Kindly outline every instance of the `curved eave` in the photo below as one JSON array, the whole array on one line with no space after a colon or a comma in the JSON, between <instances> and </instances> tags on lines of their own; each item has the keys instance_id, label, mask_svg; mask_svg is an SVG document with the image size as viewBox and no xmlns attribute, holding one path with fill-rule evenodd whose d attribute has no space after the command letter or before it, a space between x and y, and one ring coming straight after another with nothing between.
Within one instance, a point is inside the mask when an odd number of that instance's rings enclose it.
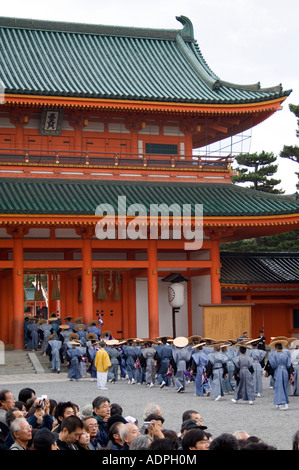
<instances>
[{"instance_id":1,"label":"curved eave","mask_svg":"<svg viewBox=\"0 0 299 470\"><path fill-rule=\"evenodd\" d=\"M287 97L288 96L284 96L270 100L264 101L245 103L223 103L219 104L195 103L187 103L152 101L148 101L113 99L101 99L85 98L31 95L4 94L4 104L9 106L32 107L54 107L111 110L112 111L128 111L149 112L184 113L225 114L236 114L265 112L276 112Z\"/></svg>"}]
</instances>

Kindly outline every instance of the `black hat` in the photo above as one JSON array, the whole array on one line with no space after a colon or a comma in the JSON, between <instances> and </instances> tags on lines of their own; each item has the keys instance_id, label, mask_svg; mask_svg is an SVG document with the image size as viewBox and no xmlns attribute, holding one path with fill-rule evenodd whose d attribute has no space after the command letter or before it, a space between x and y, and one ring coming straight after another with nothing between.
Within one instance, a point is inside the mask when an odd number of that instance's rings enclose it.
<instances>
[{"instance_id":1,"label":"black hat","mask_svg":"<svg viewBox=\"0 0 299 470\"><path fill-rule=\"evenodd\" d=\"M53 445L57 440L59 436L56 432L52 432L47 428L42 428L37 430L34 436L33 441L33 445L35 450L50 450L51 445Z\"/></svg>"},{"instance_id":2,"label":"black hat","mask_svg":"<svg viewBox=\"0 0 299 470\"><path fill-rule=\"evenodd\" d=\"M198 425L196 421L193 419L189 419L184 421L183 422L181 428L181 433L182 433L191 429L200 429L204 430L208 428L206 426Z\"/></svg>"}]
</instances>

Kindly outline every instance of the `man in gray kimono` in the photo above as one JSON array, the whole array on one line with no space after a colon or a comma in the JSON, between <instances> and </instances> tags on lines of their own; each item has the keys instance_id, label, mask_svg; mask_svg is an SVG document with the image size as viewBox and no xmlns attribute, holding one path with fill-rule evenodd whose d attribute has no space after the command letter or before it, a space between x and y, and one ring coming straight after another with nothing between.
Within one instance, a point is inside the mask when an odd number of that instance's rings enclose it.
<instances>
[{"instance_id":1,"label":"man in gray kimono","mask_svg":"<svg viewBox=\"0 0 299 470\"><path fill-rule=\"evenodd\" d=\"M208 355L208 363L206 367L206 373L209 380L210 388L210 396L216 401L220 401L224 395L223 382L223 378L227 378L228 374L227 365L227 357L223 353L221 349L222 344L213 344L214 351Z\"/></svg>"},{"instance_id":2,"label":"man in gray kimono","mask_svg":"<svg viewBox=\"0 0 299 470\"><path fill-rule=\"evenodd\" d=\"M185 391L185 385L186 381L185 374L187 367L187 363L191 357L191 351L187 347L188 343L188 339L184 337L176 337L173 341L174 348L172 352L172 362L173 368L175 372L174 379L175 388L178 393Z\"/></svg>"},{"instance_id":3,"label":"man in gray kimono","mask_svg":"<svg viewBox=\"0 0 299 470\"><path fill-rule=\"evenodd\" d=\"M246 401L251 405L253 405L255 398L255 394L253 374L254 372L253 361L252 357L248 354L246 354L248 346L240 345L240 354L233 359L235 366L234 377L236 380L237 384L232 401L233 403L237 403L240 398Z\"/></svg>"}]
</instances>

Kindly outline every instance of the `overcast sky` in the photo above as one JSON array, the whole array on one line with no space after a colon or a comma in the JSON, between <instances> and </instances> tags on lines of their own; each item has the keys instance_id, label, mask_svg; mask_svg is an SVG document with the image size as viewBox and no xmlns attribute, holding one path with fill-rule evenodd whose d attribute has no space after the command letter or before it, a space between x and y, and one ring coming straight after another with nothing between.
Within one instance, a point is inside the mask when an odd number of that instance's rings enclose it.
<instances>
[{"instance_id":1,"label":"overcast sky","mask_svg":"<svg viewBox=\"0 0 299 470\"><path fill-rule=\"evenodd\" d=\"M176 20L176 16L185 15L193 22L194 34L203 55L212 70L223 80L241 84L250 84L259 82L263 88L281 83L284 90L294 90L284 103L283 108L263 123L252 129L251 138L246 141L246 150L252 153L261 151L272 152L278 156L284 145L299 145L299 140L296 136L297 124L296 117L289 111L289 104L299 104L299 0L187 0L183 1L173 0L151 0L145 3L138 0L52 0L48 2L37 0L11 0L2 3L0 15L8 17L28 18L98 24L154 28L179 29L183 26ZM297 179L293 172L299 171L299 165L284 159L279 159L279 177L287 194L294 194Z\"/></svg>"}]
</instances>

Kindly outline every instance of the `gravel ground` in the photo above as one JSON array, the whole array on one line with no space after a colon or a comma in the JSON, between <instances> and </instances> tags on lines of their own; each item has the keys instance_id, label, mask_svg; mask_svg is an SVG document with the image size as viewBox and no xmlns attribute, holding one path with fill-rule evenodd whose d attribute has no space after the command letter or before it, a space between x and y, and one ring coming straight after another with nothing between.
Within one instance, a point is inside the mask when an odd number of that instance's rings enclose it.
<instances>
[{"instance_id":1,"label":"gravel ground","mask_svg":"<svg viewBox=\"0 0 299 470\"><path fill-rule=\"evenodd\" d=\"M232 433L237 430L244 429L251 435L258 436L268 444L274 446L279 450L291 450L293 434L299 429L298 417L299 413L299 397L290 396L289 410L285 411L278 411L273 404L273 390L269 386L269 378L263 378L263 396L256 399L253 406L241 401L236 405L231 401L232 395L225 395L221 401L215 402L209 397L194 397L194 387L192 383L187 384L185 393L176 393L173 387L161 389L156 385L151 389L144 385L129 385L126 380L121 380L113 384L108 384L108 389L100 392L97 388L96 382L91 382L88 378L73 382L68 380L66 374L44 373L46 374L29 374L1 375L0 380L0 389L10 389L17 399L19 390L24 387L29 386L33 388L38 396L44 394L59 401L71 400L79 405L80 409L85 405L91 403L94 398L99 395L106 395L112 403L119 403L123 408L123 416L135 416L141 426L143 419L143 411L146 404L151 403L159 404L165 419L164 428L172 429L179 433L182 419L182 413L188 409L197 410L203 418L203 423L208 427L208 431L215 437L225 432Z\"/></svg>"}]
</instances>

